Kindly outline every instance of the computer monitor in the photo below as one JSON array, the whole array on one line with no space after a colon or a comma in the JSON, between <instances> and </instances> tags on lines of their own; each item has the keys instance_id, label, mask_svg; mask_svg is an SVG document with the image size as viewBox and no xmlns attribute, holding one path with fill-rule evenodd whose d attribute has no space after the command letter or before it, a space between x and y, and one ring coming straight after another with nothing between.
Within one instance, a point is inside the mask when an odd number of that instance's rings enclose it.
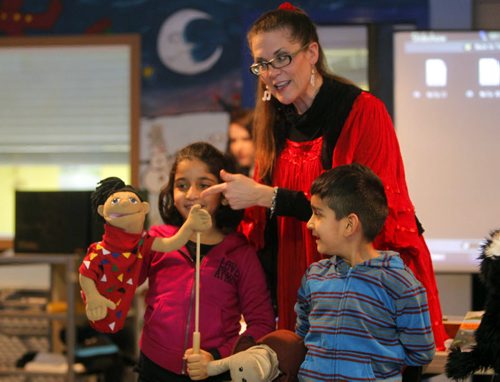
<instances>
[{"instance_id":1,"label":"computer monitor","mask_svg":"<svg viewBox=\"0 0 500 382\"><path fill-rule=\"evenodd\" d=\"M101 239L104 224L98 220L91 207L90 196L92 191L17 191L15 195L15 229L14 248L15 252L28 253L71 253L84 254L91 243Z\"/></svg>"}]
</instances>

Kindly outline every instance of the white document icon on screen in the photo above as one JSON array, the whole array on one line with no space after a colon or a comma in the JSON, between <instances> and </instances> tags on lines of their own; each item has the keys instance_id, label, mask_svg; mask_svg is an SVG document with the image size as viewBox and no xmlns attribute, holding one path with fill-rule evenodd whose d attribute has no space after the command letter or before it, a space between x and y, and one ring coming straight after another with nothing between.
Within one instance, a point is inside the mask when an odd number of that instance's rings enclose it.
<instances>
[{"instance_id":1,"label":"white document icon on screen","mask_svg":"<svg viewBox=\"0 0 500 382\"><path fill-rule=\"evenodd\" d=\"M479 69L479 84L482 86L500 86L500 65L499 61L495 58L481 58L479 61L478 71Z\"/></svg>"},{"instance_id":2,"label":"white document icon on screen","mask_svg":"<svg viewBox=\"0 0 500 382\"><path fill-rule=\"evenodd\" d=\"M427 59L425 63L425 71L426 85L428 86L441 87L446 86L447 82L447 67L445 63L442 59Z\"/></svg>"}]
</instances>

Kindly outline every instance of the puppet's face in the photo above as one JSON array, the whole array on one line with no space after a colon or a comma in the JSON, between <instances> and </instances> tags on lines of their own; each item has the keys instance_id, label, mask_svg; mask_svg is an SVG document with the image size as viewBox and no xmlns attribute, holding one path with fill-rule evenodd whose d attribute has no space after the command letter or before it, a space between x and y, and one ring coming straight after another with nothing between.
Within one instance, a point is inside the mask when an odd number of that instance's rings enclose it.
<instances>
[{"instance_id":1,"label":"puppet's face","mask_svg":"<svg viewBox=\"0 0 500 382\"><path fill-rule=\"evenodd\" d=\"M146 202L142 202L137 195L132 192L126 191L119 191L109 196L104 205L99 205L98 209L98 213L105 219L107 223L115 227L121 228L127 232L134 233L138 233L142 232L146 215L149 211L149 204Z\"/></svg>"}]
</instances>

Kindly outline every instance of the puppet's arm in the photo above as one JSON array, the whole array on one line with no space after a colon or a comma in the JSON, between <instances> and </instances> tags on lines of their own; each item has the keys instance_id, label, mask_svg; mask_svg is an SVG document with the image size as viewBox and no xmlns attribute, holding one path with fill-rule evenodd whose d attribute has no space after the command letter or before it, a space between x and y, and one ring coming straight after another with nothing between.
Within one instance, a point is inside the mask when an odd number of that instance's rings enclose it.
<instances>
[{"instance_id":1,"label":"puppet's arm","mask_svg":"<svg viewBox=\"0 0 500 382\"><path fill-rule=\"evenodd\" d=\"M169 238L164 238L156 237L152 245L152 249L161 252L169 252L181 248L189 239L194 232L199 232L208 230L212 226L211 217L208 211L204 209L203 210L199 204L195 204L191 209L187 219L175 235Z\"/></svg>"},{"instance_id":2,"label":"puppet's arm","mask_svg":"<svg viewBox=\"0 0 500 382\"><path fill-rule=\"evenodd\" d=\"M85 306L87 318L92 321L97 321L103 319L107 314L107 308L113 309L113 311L116 307L115 303L108 299L104 297L99 293L95 284L94 280L80 274L79 276L79 280L81 288L85 295L85 299L86 303Z\"/></svg>"},{"instance_id":3,"label":"puppet's arm","mask_svg":"<svg viewBox=\"0 0 500 382\"><path fill-rule=\"evenodd\" d=\"M193 354L192 349L187 350L184 357L187 361L189 377L193 380L200 380L205 379L209 376L213 376L218 375L226 371L230 371L232 381L270 382L279 376L278 359L275 351L265 344L261 344L219 360L209 360L203 354Z\"/></svg>"}]
</instances>

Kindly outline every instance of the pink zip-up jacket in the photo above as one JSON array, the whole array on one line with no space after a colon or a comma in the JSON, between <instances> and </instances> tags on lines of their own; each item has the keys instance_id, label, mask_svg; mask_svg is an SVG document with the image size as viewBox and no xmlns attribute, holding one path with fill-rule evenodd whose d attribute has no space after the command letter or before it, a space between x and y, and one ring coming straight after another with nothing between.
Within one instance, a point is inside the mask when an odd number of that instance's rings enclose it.
<instances>
[{"instance_id":1,"label":"pink zip-up jacket","mask_svg":"<svg viewBox=\"0 0 500 382\"><path fill-rule=\"evenodd\" d=\"M247 325L245 334L257 339L275 329L275 320L270 297L261 265L255 250L241 233L231 233L226 236L222 242L211 249L202 259L200 269L200 292L199 325L201 336L201 349L208 351L216 348L222 358L229 356L239 335L241 314ZM195 263L184 246L179 250L167 253L153 252L143 260L139 284L149 277L149 287L146 297L146 307L140 344L141 350L146 356L161 367L178 374L186 374L186 369L183 357L185 350L192 347L192 339L194 328L195 304ZM171 237L179 227L163 225L150 228L151 236Z\"/></svg>"}]
</instances>

